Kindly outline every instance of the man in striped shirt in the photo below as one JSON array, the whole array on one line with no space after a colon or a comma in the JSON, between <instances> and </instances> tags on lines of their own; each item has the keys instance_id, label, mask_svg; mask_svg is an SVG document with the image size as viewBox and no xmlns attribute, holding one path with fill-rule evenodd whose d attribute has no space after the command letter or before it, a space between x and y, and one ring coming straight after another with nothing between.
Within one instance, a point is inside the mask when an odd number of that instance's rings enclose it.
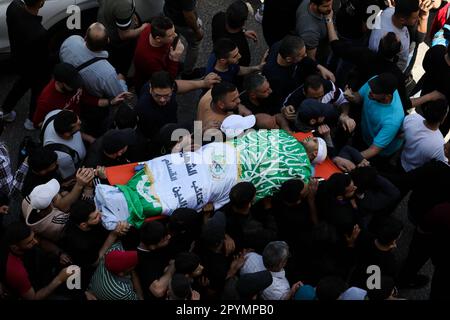
<instances>
[{"instance_id":1,"label":"man in striped shirt","mask_svg":"<svg viewBox=\"0 0 450 320\"><path fill-rule=\"evenodd\" d=\"M89 292L93 294L99 300L142 300L142 290L140 290L139 282L134 270L138 260L136 251L124 251L122 244L119 242L115 242L107 252L104 258L101 259L97 269L91 279L89 287Z\"/></svg>"}]
</instances>

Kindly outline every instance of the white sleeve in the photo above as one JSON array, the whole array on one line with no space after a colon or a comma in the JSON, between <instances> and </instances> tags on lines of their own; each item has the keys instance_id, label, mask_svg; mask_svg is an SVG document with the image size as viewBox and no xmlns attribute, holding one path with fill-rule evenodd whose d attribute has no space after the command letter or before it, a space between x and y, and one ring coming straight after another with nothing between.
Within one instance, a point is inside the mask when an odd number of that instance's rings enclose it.
<instances>
[{"instance_id":1,"label":"white sleeve","mask_svg":"<svg viewBox=\"0 0 450 320\"><path fill-rule=\"evenodd\" d=\"M369 41L369 49L375 52L377 52L378 51L379 43L383 35L383 30L373 29Z\"/></svg>"}]
</instances>

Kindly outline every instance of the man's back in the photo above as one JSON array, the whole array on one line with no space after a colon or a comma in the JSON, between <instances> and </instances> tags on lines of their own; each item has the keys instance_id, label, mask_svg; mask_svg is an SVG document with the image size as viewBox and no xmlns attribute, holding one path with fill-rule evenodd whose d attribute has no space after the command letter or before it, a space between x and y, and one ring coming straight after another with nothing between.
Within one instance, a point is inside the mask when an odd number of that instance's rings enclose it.
<instances>
[{"instance_id":1,"label":"man's back","mask_svg":"<svg viewBox=\"0 0 450 320\"><path fill-rule=\"evenodd\" d=\"M427 127L424 122L425 120L420 114L411 114L404 119L403 128L405 139L405 143L401 157L401 162L405 171L409 171L421 166L433 159L439 160L445 162L447 161L444 151L444 145L445 141L442 133L438 130L432 130Z\"/></svg>"},{"instance_id":2,"label":"man's back","mask_svg":"<svg viewBox=\"0 0 450 320\"><path fill-rule=\"evenodd\" d=\"M60 137L56 132L54 126L54 120L51 120L45 129L43 137L43 145L45 146L53 144L60 144L64 145L73 150L77 153L77 154L74 160L71 155L65 152L57 150L59 170L63 179L64 179L73 175L76 173L76 169L82 162L86 155L86 150L83 142L81 136L80 132L76 132L71 138L67 140ZM54 115L58 114L62 110L54 110L47 115L44 121L44 125L48 120L48 119Z\"/></svg>"},{"instance_id":3,"label":"man's back","mask_svg":"<svg viewBox=\"0 0 450 320\"><path fill-rule=\"evenodd\" d=\"M403 72L407 66L409 52L410 42L410 37L409 32L407 27L403 27L402 29L397 28L393 23L392 20L395 10L394 8L388 8L382 12L380 18L380 28L373 29L370 37L369 44L369 48L373 51L378 51L380 40L384 37L386 33L390 32L394 32L399 38L401 43L401 50L399 54L398 53L399 60L397 63L398 66Z\"/></svg>"},{"instance_id":4,"label":"man's back","mask_svg":"<svg viewBox=\"0 0 450 320\"><path fill-rule=\"evenodd\" d=\"M89 290L100 300L139 300L134 290L133 283L130 275L120 276L113 273L108 270L105 264L105 258L103 257L100 261L96 270L91 279ZM119 242L117 242L111 246L105 255L113 251L123 251L123 245Z\"/></svg>"},{"instance_id":5,"label":"man's back","mask_svg":"<svg viewBox=\"0 0 450 320\"><path fill-rule=\"evenodd\" d=\"M91 95L98 97L113 98L123 92L127 91L127 87L125 81L118 79L116 71L112 65L106 60L108 57L108 51L103 51L95 52L88 49L83 38L80 36L75 35L66 39L62 45L60 51L60 61L71 64L75 67L78 67L92 59L97 57L103 59L86 67L79 71L86 89Z\"/></svg>"}]
</instances>

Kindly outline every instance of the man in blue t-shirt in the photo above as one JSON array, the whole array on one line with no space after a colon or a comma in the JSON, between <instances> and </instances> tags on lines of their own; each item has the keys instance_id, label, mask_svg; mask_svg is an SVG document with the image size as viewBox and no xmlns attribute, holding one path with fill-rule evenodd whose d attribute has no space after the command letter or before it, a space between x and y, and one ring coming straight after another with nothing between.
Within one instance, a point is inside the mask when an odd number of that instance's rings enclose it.
<instances>
[{"instance_id":1,"label":"man in blue t-shirt","mask_svg":"<svg viewBox=\"0 0 450 320\"><path fill-rule=\"evenodd\" d=\"M397 80L393 74L389 73L382 73L368 81L358 92L347 96L353 102L363 104L361 120L361 126L362 138L368 148L361 152L362 156L366 159L370 159L379 156L385 158L391 156L402 147L403 139L398 136L404 117L403 107L397 90L398 84Z\"/></svg>"}]
</instances>

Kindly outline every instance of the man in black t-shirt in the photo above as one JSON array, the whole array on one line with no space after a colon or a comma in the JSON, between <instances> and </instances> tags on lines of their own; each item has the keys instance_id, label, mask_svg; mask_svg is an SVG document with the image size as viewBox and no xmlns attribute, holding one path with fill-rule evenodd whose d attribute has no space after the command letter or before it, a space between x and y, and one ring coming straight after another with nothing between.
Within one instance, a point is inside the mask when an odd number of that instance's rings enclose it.
<instances>
[{"instance_id":1,"label":"man in black t-shirt","mask_svg":"<svg viewBox=\"0 0 450 320\"><path fill-rule=\"evenodd\" d=\"M273 94L280 107L282 102L287 95L302 84L308 75L320 73L325 79L329 79L335 81L334 75L329 70L318 64L313 60L306 57L306 49L304 41L299 36L287 36L282 40L274 44L270 49L263 69L263 73L267 78L273 91Z\"/></svg>"},{"instance_id":2,"label":"man in black t-shirt","mask_svg":"<svg viewBox=\"0 0 450 320\"><path fill-rule=\"evenodd\" d=\"M55 178L60 182L62 182L62 178L59 176L58 172L57 155L55 151L50 150L40 147L33 151L28 160L29 169L25 177L23 186L21 191L23 197L28 196L34 188L39 185L44 184L51 180Z\"/></svg>"},{"instance_id":3,"label":"man in black t-shirt","mask_svg":"<svg viewBox=\"0 0 450 320\"><path fill-rule=\"evenodd\" d=\"M160 71L153 74L150 82L143 86L139 100L137 104L136 109L139 119L138 124L138 128L147 139L155 138L160 129L165 125L169 123L177 123L178 118L177 115L178 106L176 98L176 93L183 94L195 90L205 88L209 88L214 84L219 82L220 78L214 73L209 74L202 80L173 80L167 71Z\"/></svg>"},{"instance_id":4,"label":"man in black t-shirt","mask_svg":"<svg viewBox=\"0 0 450 320\"><path fill-rule=\"evenodd\" d=\"M138 253L138 264L136 269L141 283L145 300L152 300L164 297L170 280L175 270L173 264L165 271L170 259L170 252L168 248L170 236L164 224L158 221L151 221L143 224L140 230L140 243L137 249Z\"/></svg>"},{"instance_id":5,"label":"man in black t-shirt","mask_svg":"<svg viewBox=\"0 0 450 320\"><path fill-rule=\"evenodd\" d=\"M244 27L249 13L248 8L244 1L238 0L229 5L226 11L215 14L212 20L212 40L214 45L220 38L228 38L236 44L239 50L241 57L239 61L239 66L249 66L251 62L251 54L247 38L257 41L257 37L255 32L250 30L245 30Z\"/></svg>"},{"instance_id":6,"label":"man in black t-shirt","mask_svg":"<svg viewBox=\"0 0 450 320\"><path fill-rule=\"evenodd\" d=\"M266 43L270 46L279 41L287 34L294 34L296 19L296 12L299 5L303 0L284 0L282 5L279 4L279 0L266 0L264 3L264 11L262 24L263 32Z\"/></svg>"},{"instance_id":7,"label":"man in black t-shirt","mask_svg":"<svg viewBox=\"0 0 450 320\"><path fill-rule=\"evenodd\" d=\"M118 236L118 228L110 234L101 224L101 215L93 203L83 200L79 200L71 206L70 215L69 220L64 230L62 238L59 245L70 258L73 264L78 265L82 270L82 285L84 289L88 284L91 276L95 270L95 265L101 257ZM108 241L110 235L112 242Z\"/></svg>"},{"instance_id":8,"label":"man in black t-shirt","mask_svg":"<svg viewBox=\"0 0 450 320\"><path fill-rule=\"evenodd\" d=\"M15 64L16 70L19 74L19 78L16 82L4 101L2 107L4 120L10 122L15 120L16 114L13 110L16 104L29 89L31 89L31 94L28 117L24 125L27 130L34 130L34 126L32 120L35 109L38 96L50 79L51 69L51 65L49 49L49 39L47 30L42 25L42 17L37 15L39 11L43 6L46 1L38 0L13 0L6 10L6 21L7 25L12 57Z\"/></svg>"},{"instance_id":9,"label":"man in black t-shirt","mask_svg":"<svg viewBox=\"0 0 450 320\"><path fill-rule=\"evenodd\" d=\"M279 103L275 99L270 85L266 78L261 74L256 73L248 76L244 79L244 91L241 96L241 104L250 110L256 117L256 126L261 129L278 129L280 128L288 131L290 130L288 121L284 118L279 109Z\"/></svg>"}]
</instances>

